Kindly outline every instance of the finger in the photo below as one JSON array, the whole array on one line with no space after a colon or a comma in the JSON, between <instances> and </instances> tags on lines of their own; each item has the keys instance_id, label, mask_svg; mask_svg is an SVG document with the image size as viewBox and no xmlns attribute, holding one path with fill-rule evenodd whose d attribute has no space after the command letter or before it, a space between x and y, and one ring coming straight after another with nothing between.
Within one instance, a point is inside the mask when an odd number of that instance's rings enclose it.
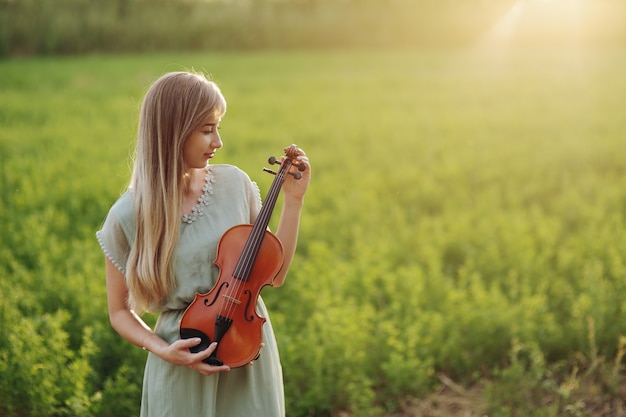
<instances>
[{"instance_id":1,"label":"finger","mask_svg":"<svg viewBox=\"0 0 626 417\"><path fill-rule=\"evenodd\" d=\"M196 365L192 367L202 373L206 375L209 375L213 373L220 372L228 371L231 369L230 366L226 365L211 365L204 362L200 362Z\"/></svg>"},{"instance_id":2,"label":"finger","mask_svg":"<svg viewBox=\"0 0 626 417\"><path fill-rule=\"evenodd\" d=\"M298 166L300 164L304 164L307 168L308 170L310 167L310 162L308 157L304 156L297 158L298 162Z\"/></svg>"},{"instance_id":3,"label":"finger","mask_svg":"<svg viewBox=\"0 0 626 417\"><path fill-rule=\"evenodd\" d=\"M212 355L213 353L217 348L217 342L212 342L206 349L195 354L196 355L195 361L200 362L201 362Z\"/></svg>"},{"instance_id":4,"label":"finger","mask_svg":"<svg viewBox=\"0 0 626 417\"><path fill-rule=\"evenodd\" d=\"M211 355L217 348L218 344L217 342L212 342L204 352L208 353L207 354L207 357Z\"/></svg>"},{"instance_id":5,"label":"finger","mask_svg":"<svg viewBox=\"0 0 626 417\"><path fill-rule=\"evenodd\" d=\"M230 367L226 365L213 365L207 364L204 360L211 356L218 346L217 342L213 342L204 350L195 354L194 355L194 363L190 364L188 367L194 369L203 374L208 375L218 372L229 371Z\"/></svg>"},{"instance_id":6,"label":"finger","mask_svg":"<svg viewBox=\"0 0 626 417\"><path fill-rule=\"evenodd\" d=\"M189 366L188 367L204 375L211 375L220 372L226 372L230 371L230 367L226 365L218 366L209 365L204 363L200 363L199 365Z\"/></svg>"},{"instance_id":7,"label":"finger","mask_svg":"<svg viewBox=\"0 0 626 417\"><path fill-rule=\"evenodd\" d=\"M194 338L184 339L180 339L173 343L173 345L177 345L178 348L183 348L187 349L196 346L201 343L202 339L198 337L192 337Z\"/></svg>"}]
</instances>

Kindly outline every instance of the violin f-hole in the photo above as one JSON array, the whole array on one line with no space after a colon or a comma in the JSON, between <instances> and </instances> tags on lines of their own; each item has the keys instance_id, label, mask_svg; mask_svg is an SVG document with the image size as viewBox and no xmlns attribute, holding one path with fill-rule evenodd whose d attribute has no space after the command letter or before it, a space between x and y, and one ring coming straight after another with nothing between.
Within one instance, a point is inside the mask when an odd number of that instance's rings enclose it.
<instances>
[{"instance_id":1,"label":"violin f-hole","mask_svg":"<svg viewBox=\"0 0 626 417\"><path fill-rule=\"evenodd\" d=\"M228 282L223 282L219 287L216 294L212 301L209 302L209 298L205 298L203 304L207 307L211 307L215 302L218 298L221 292L224 287L228 288L229 284Z\"/></svg>"},{"instance_id":2,"label":"violin f-hole","mask_svg":"<svg viewBox=\"0 0 626 417\"><path fill-rule=\"evenodd\" d=\"M247 297L247 298L246 306L244 312L244 317L246 321L250 322L254 320L254 315L250 312L250 308L253 300L252 293L248 290L247 289L244 293Z\"/></svg>"}]
</instances>

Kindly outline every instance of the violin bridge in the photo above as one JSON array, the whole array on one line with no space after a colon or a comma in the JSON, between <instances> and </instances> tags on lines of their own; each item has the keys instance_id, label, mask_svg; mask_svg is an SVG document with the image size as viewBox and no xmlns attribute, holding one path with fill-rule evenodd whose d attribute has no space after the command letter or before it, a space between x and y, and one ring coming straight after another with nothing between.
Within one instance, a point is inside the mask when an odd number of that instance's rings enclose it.
<instances>
[{"instance_id":1,"label":"violin bridge","mask_svg":"<svg viewBox=\"0 0 626 417\"><path fill-rule=\"evenodd\" d=\"M241 303L241 301L237 299L227 295L223 295L223 298L229 301L238 305L242 304Z\"/></svg>"}]
</instances>

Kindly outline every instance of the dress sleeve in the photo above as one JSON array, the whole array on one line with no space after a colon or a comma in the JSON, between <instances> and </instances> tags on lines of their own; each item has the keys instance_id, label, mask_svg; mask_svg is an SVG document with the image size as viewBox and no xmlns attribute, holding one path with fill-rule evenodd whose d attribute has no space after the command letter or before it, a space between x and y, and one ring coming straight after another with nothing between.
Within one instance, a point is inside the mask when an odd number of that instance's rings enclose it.
<instances>
[{"instance_id":1,"label":"dress sleeve","mask_svg":"<svg viewBox=\"0 0 626 417\"><path fill-rule=\"evenodd\" d=\"M125 268L130 250L129 240L124 230L120 221L112 210L108 215L101 229L95 233L101 247L104 253L124 275L127 269Z\"/></svg>"}]
</instances>

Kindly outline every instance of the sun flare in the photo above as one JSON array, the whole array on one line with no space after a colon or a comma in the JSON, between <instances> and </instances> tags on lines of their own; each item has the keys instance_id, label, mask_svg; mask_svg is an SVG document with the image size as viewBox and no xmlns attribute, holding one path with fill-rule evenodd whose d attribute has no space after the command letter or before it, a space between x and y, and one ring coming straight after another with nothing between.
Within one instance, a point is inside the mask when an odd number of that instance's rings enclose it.
<instances>
[{"instance_id":1,"label":"sun flare","mask_svg":"<svg viewBox=\"0 0 626 417\"><path fill-rule=\"evenodd\" d=\"M501 44L514 41L539 44L548 42L569 43L580 43L591 37L597 37L599 33L606 33L614 26L621 26L616 16L623 15L624 7L618 1L590 0L517 0L496 23L489 32L486 38L487 42L493 44Z\"/></svg>"}]
</instances>

